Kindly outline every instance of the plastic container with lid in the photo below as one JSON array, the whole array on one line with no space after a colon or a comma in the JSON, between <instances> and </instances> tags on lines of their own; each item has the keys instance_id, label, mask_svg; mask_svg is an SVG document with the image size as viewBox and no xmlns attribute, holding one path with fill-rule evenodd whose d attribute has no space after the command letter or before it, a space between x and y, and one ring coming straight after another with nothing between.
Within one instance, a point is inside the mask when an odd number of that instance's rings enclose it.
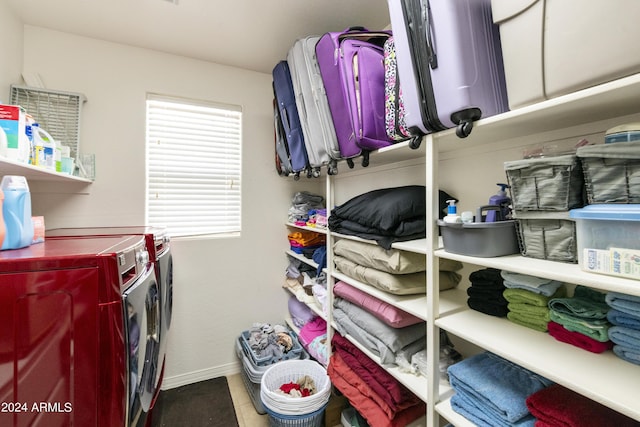
<instances>
[{"instance_id":1,"label":"plastic container with lid","mask_svg":"<svg viewBox=\"0 0 640 427\"><path fill-rule=\"evenodd\" d=\"M579 264L583 270L605 274L623 276L640 280L640 204L597 204L570 211L570 217L575 220L578 258Z\"/></svg>"},{"instance_id":2,"label":"plastic container with lid","mask_svg":"<svg viewBox=\"0 0 640 427\"><path fill-rule=\"evenodd\" d=\"M1 247L2 250L15 249L30 246L33 240L34 232L31 210L31 201L29 189L26 178L22 176L16 176L8 175L3 177L0 186L1 189L4 194L4 202L2 206L4 221L6 229L6 234Z\"/></svg>"},{"instance_id":3,"label":"plastic container with lid","mask_svg":"<svg viewBox=\"0 0 640 427\"><path fill-rule=\"evenodd\" d=\"M51 170L56 170L56 164L55 160L56 145L55 141L51 135L43 129L36 123L31 125L35 150L35 165L37 166L44 167Z\"/></svg>"}]
</instances>

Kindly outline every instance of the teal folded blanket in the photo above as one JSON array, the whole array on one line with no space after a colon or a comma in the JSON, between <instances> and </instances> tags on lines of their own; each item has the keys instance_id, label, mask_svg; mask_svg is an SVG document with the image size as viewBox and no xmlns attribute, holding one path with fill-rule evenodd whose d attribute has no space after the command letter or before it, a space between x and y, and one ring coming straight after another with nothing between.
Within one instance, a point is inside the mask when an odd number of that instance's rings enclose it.
<instances>
[{"instance_id":1,"label":"teal folded blanket","mask_svg":"<svg viewBox=\"0 0 640 427\"><path fill-rule=\"evenodd\" d=\"M550 313L550 319L557 323L562 325L567 330L580 333L600 342L605 342L609 340L608 333L611 323L605 319L584 319L562 312L558 312L551 308Z\"/></svg>"},{"instance_id":2,"label":"teal folded blanket","mask_svg":"<svg viewBox=\"0 0 640 427\"><path fill-rule=\"evenodd\" d=\"M563 313L584 319L606 319L609 306L605 300L606 294L596 291L581 285L575 287L574 297L570 297L552 298L549 302L549 308L559 313Z\"/></svg>"},{"instance_id":3,"label":"teal folded blanket","mask_svg":"<svg viewBox=\"0 0 640 427\"><path fill-rule=\"evenodd\" d=\"M566 296L566 287L560 286L551 297L547 296L527 290L518 288L508 288L504 290L503 295L506 300L510 303L527 304L535 306L547 308L551 298L560 298Z\"/></svg>"}]
</instances>

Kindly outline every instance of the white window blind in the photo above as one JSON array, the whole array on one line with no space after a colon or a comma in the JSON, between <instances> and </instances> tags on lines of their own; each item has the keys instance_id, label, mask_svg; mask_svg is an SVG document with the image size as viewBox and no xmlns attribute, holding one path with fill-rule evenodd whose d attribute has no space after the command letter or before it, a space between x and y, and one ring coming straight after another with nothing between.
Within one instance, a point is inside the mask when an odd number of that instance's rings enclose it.
<instances>
[{"instance_id":1,"label":"white window blind","mask_svg":"<svg viewBox=\"0 0 640 427\"><path fill-rule=\"evenodd\" d=\"M147 224L167 227L172 236L184 236L236 232L241 231L241 107L222 106L150 95L147 100Z\"/></svg>"}]
</instances>

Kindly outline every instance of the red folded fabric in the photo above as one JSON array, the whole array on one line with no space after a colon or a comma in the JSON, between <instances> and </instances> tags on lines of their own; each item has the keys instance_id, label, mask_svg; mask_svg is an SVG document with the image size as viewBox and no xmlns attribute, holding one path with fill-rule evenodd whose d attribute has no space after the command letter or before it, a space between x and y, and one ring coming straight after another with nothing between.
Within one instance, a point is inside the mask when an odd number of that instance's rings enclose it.
<instances>
[{"instance_id":1,"label":"red folded fabric","mask_svg":"<svg viewBox=\"0 0 640 427\"><path fill-rule=\"evenodd\" d=\"M361 378L392 408L404 407L416 403L419 399L394 378L391 374L371 359L353 344L345 338L335 332L332 339L332 344L335 352L339 353L341 357L357 375Z\"/></svg>"},{"instance_id":2,"label":"red folded fabric","mask_svg":"<svg viewBox=\"0 0 640 427\"><path fill-rule=\"evenodd\" d=\"M549 334L559 341L567 343L594 353L601 353L612 348L614 344L610 341L600 342L578 332L570 331L564 328L565 327L551 320L547 325Z\"/></svg>"},{"instance_id":3,"label":"red folded fabric","mask_svg":"<svg viewBox=\"0 0 640 427\"><path fill-rule=\"evenodd\" d=\"M639 427L640 423L582 395L558 384L554 384L531 395L526 399L527 408L536 419L535 427Z\"/></svg>"},{"instance_id":4,"label":"red folded fabric","mask_svg":"<svg viewBox=\"0 0 640 427\"><path fill-rule=\"evenodd\" d=\"M357 375L343 362L335 362L340 357L335 354L331 358L327 371L332 383L349 401L353 406L367 421L370 427L404 427L425 414L426 410L426 404L421 401L414 405L394 413L392 420L388 415L383 408L379 406L369 393L371 393L371 389L367 390Z\"/></svg>"}]
</instances>

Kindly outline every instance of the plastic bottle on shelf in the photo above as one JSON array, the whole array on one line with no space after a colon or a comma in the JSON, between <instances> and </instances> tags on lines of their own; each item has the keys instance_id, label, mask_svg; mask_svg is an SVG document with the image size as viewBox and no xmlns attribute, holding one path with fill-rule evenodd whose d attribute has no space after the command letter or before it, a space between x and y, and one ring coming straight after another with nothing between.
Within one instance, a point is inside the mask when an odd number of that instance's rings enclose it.
<instances>
[{"instance_id":1,"label":"plastic bottle on shelf","mask_svg":"<svg viewBox=\"0 0 640 427\"><path fill-rule=\"evenodd\" d=\"M34 230L32 219L30 191L25 176L19 176L5 175L0 184L0 188L4 194L4 202L2 208L6 232L4 240L1 247L2 250L22 248L28 246L33 242Z\"/></svg>"},{"instance_id":2,"label":"plastic bottle on shelf","mask_svg":"<svg viewBox=\"0 0 640 427\"><path fill-rule=\"evenodd\" d=\"M495 222L501 220L507 220L510 216L510 209L511 199L507 195L506 188L509 188L508 184L500 183L496 183L500 188L497 194L490 197L489 201L489 205L500 206L500 219L496 215L497 211L488 210L486 217L486 222Z\"/></svg>"},{"instance_id":3,"label":"plastic bottle on shelf","mask_svg":"<svg viewBox=\"0 0 640 427\"><path fill-rule=\"evenodd\" d=\"M50 170L55 170L56 167L55 162L55 142L51 135L41 128L38 123L34 123L31 127L32 129L35 151L34 157L35 159L35 165L46 168Z\"/></svg>"},{"instance_id":4,"label":"plastic bottle on shelf","mask_svg":"<svg viewBox=\"0 0 640 427\"><path fill-rule=\"evenodd\" d=\"M6 133L0 126L0 157L7 158L9 154L8 151L9 150L8 145L8 140L6 134Z\"/></svg>"},{"instance_id":5,"label":"plastic bottle on shelf","mask_svg":"<svg viewBox=\"0 0 640 427\"><path fill-rule=\"evenodd\" d=\"M461 217L457 214L457 211L456 200L452 199L445 202L449 204L449 205L447 209L448 214L442 219L446 223L461 223L462 221Z\"/></svg>"}]
</instances>

